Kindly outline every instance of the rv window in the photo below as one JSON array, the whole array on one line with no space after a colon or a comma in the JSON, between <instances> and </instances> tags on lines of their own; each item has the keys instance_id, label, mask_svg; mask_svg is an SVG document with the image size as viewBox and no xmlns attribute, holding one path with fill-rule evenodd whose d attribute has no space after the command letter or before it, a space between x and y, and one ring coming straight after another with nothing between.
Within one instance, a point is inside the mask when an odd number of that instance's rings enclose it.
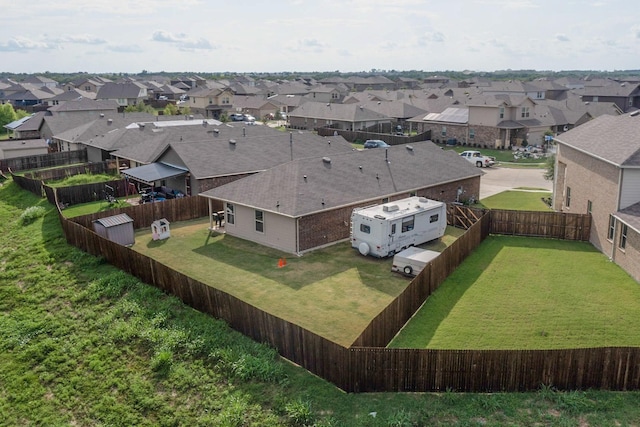
<instances>
[{"instance_id":1,"label":"rv window","mask_svg":"<svg viewBox=\"0 0 640 427\"><path fill-rule=\"evenodd\" d=\"M370 226L365 224L360 224L360 231L367 234L370 234Z\"/></svg>"},{"instance_id":2,"label":"rv window","mask_svg":"<svg viewBox=\"0 0 640 427\"><path fill-rule=\"evenodd\" d=\"M414 216L410 216L410 217L403 218L402 223L402 233L410 231L414 229Z\"/></svg>"},{"instance_id":3,"label":"rv window","mask_svg":"<svg viewBox=\"0 0 640 427\"><path fill-rule=\"evenodd\" d=\"M391 234L395 234L396 232L396 224L392 224L391 229Z\"/></svg>"},{"instance_id":4,"label":"rv window","mask_svg":"<svg viewBox=\"0 0 640 427\"><path fill-rule=\"evenodd\" d=\"M438 222L439 216L438 214L434 214L436 215L431 215L430 218L430 223Z\"/></svg>"}]
</instances>

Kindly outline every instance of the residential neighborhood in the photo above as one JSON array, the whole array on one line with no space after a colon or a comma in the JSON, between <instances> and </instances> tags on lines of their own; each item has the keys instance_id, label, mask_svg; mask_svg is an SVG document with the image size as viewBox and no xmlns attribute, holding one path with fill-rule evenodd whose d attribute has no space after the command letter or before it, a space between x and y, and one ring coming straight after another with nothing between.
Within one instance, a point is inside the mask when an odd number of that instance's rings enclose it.
<instances>
[{"instance_id":1,"label":"residential neighborhood","mask_svg":"<svg viewBox=\"0 0 640 427\"><path fill-rule=\"evenodd\" d=\"M496 81L478 78L457 80L443 76L393 80L385 76L277 79L263 79L240 75L231 78L210 80L199 75L124 77L116 81L94 74L63 83L36 74L20 81L10 79L0 80L0 102L25 111L25 117L4 126L11 139L0 143L1 158L7 158L86 149L88 161L116 160L124 176L138 187L166 186L189 196L200 195L235 208L238 221L226 230L246 238L249 234L242 229L243 205L258 209L277 225L259 236L258 242L297 254L349 237L343 225L352 207L414 195L422 195L449 202L456 200L456 188L465 187L465 197L478 198L482 174L460 160L448 158L436 145L451 144L479 149L522 150L530 145L546 152L551 142L558 147L553 209L593 214L592 243L640 281L637 245L639 197L634 195L634 157L637 146L637 112L640 107L640 82L637 78L617 79L594 77ZM392 143L383 163L377 150L356 151L351 144L359 133ZM606 169L616 184L594 194L591 174ZM331 220L325 226L333 231L306 237L304 223ZM144 105L162 109L171 104L180 115L176 116L139 112ZM377 183L370 194L364 182L349 189L344 182L357 183L359 177ZM292 198L296 185L308 187L307 200ZM236 117L255 117L257 121L230 121ZM291 232L286 231L284 217L293 220ZM378 185L392 181L393 189ZM317 168L323 179L313 174Z\"/></svg>"}]
</instances>

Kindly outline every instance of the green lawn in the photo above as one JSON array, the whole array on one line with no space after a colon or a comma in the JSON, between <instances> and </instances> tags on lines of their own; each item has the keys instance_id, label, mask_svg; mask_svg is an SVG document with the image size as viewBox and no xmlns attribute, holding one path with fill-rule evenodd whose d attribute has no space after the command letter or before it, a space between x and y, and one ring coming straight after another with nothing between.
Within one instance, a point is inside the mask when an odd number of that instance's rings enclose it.
<instances>
[{"instance_id":1,"label":"green lawn","mask_svg":"<svg viewBox=\"0 0 640 427\"><path fill-rule=\"evenodd\" d=\"M390 345L397 348L475 349L540 349L618 346L640 346L640 329L636 326L640 315L640 286L627 274L589 244L547 239L493 236L482 243L427 301Z\"/></svg>"},{"instance_id":2,"label":"green lawn","mask_svg":"<svg viewBox=\"0 0 640 427\"><path fill-rule=\"evenodd\" d=\"M542 199L551 198L553 193L546 191L535 191L535 189L517 189L515 190L510 190L499 193L481 200L482 206L491 209L517 210L532 211L553 211Z\"/></svg>"},{"instance_id":3,"label":"green lawn","mask_svg":"<svg viewBox=\"0 0 640 427\"><path fill-rule=\"evenodd\" d=\"M635 426L640 418L640 392L592 391L559 392L548 386L528 393L392 393L346 394L313 375L278 358L272 350L233 331L224 324L189 307L105 263L103 259L82 252L66 244L54 207L8 181L0 184L0 370L0 424L4 426L257 426L374 427L397 426ZM25 208L43 206L47 215L25 226L18 220Z\"/></svg>"},{"instance_id":4,"label":"green lawn","mask_svg":"<svg viewBox=\"0 0 640 427\"><path fill-rule=\"evenodd\" d=\"M198 280L236 296L266 311L304 327L335 342L348 346L356 339L376 314L389 304L409 283L408 279L391 271L391 259L379 259L363 256L345 242L298 257L223 234L209 235L207 218L194 221L171 225L171 238L161 241L153 241L150 230L138 230L133 249L150 256ZM448 234L439 241L428 245L433 250L442 250L462 232L450 226ZM282 257L286 260L286 266L280 269L277 264Z\"/></svg>"},{"instance_id":5,"label":"green lawn","mask_svg":"<svg viewBox=\"0 0 640 427\"><path fill-rule=\"evenodd\" d=\"M118 198L116 203L112 204L103 199L101 200L74 205L66 207L62 212L65 217L69 218L111 210L115 207L127 206L126 201L128 199L134 198L138 199L139 196L132 195L134 196L122 197Z\"/></svg>"}]
</instances>

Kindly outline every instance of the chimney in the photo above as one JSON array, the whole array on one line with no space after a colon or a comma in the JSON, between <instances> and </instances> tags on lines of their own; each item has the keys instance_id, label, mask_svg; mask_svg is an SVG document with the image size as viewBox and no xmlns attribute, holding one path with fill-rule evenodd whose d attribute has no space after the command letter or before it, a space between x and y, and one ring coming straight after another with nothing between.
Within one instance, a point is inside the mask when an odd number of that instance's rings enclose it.
<instances>
[{"instance_id":1,"label":"chimney","mask_svg":"<svg viewBox=\"0 0 640 427\"><path fill-rule=\"evenodd\" d=\"M110 117L107 121L108 125L111 125L113 121Z\"/></svg>"}]
</instances>

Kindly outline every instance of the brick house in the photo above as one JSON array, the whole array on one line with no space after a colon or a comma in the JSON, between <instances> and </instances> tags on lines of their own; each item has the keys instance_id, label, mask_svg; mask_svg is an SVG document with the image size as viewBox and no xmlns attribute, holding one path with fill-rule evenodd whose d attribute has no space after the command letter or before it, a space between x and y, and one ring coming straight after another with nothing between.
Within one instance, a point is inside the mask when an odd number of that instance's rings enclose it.
<instances>
[{"instance_id":1,"label":"brick house","mask_svg":"<svg viewBox=\"0 0 640 427\"><path fill-rule=\"evenodd\" d=\"M265 171L204 192L201 196L209 198L210 207L222 201L226 219L225 233L294 254L299 254L350 238L350 218L353 208L392 201L415 195L448 202L455 201L459 193L468 197L478 197L482 172L453 152L442 150L429 140L408 145L399 145L384 149L358 150L321 157L302 158L282 164Z\"/></svg>"},{"instance_id":2,"label":"brick house","mask_svg":"<svg viewBox=\"0 0 640 427\"><path fill-rule=\"evenodd\" d=\"M559 211L593 215L590 242L597 248L636 279L640 282L640 115L636 112L617 116L603 115L556 137L557 147L557 155L555 171L553 207Z\"/></svg>"},{"instance_id":3,"label":"brick house","mask_svg":"<svg viewBox=\"0 0 640 427\"><path fill-rule=\"evenodd\" d=\"M289 126L294 129L313 130L324 127L353 131L362 130L381 125L390 125L393 120L389 117L366 108L362 105L352 104L342 104L311 102L307 102L289 112Z\"/></svg>"}]
</instances>

